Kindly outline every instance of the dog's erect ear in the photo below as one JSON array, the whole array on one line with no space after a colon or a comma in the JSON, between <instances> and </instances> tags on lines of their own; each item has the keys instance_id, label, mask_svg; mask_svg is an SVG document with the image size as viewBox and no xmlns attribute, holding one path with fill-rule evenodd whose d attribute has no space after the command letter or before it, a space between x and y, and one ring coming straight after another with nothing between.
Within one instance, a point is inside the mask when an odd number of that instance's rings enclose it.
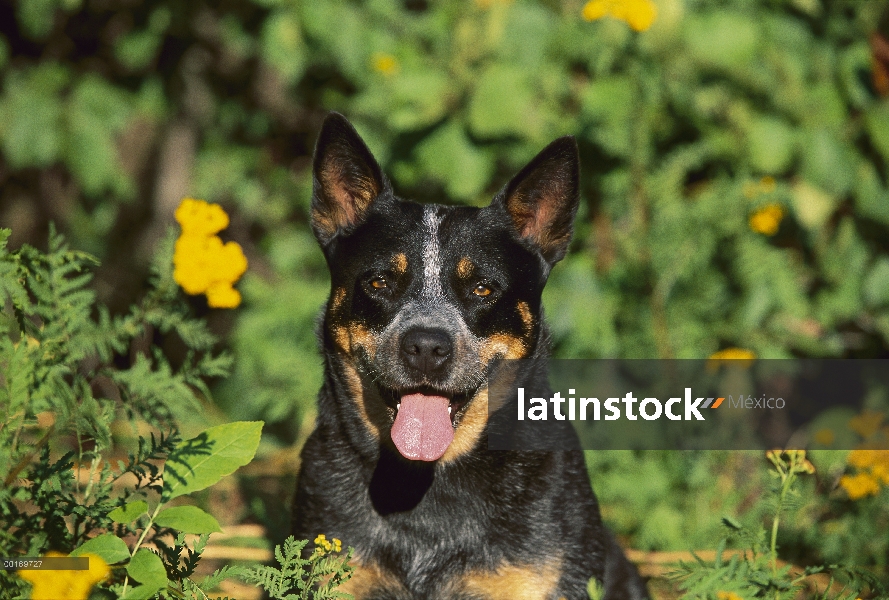
<instances>
[{"instance_id":1,"label":"dog's erect ear","mask_svg":"<svg viewBox=\"0 0 889 600\"><path fill-rule=\"evenodd\" d=\"M544 149L509 182L495 201L501 203L511 218L520 237L535 246L551 266L565 256L572 233L572 225L579 204L579 161L577 145L573 137L567 136L555 140Z\"/></svg>"},{"instance_id":2,"label":"dog's erect ear","mask_svg":"<svg viewBox=\"0 0 889 600\"><path fill-rule=\"evenodd\" d=\"M323 124L315 149L313 171L312 229L323 247L338 233L353 228L363 222L369 208L376 197L384 191L386 184L380 168L370 151L355 129L343 115L333 112L328 115Z\"/></svg>"}]
</instances>

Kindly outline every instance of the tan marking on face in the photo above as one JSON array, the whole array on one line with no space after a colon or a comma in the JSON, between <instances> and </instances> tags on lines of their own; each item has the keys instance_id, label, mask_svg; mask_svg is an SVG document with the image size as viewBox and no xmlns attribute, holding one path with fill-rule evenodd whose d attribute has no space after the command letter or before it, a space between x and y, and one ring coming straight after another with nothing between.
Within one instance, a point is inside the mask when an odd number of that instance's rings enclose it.
<instances>
[{"instance_id":1,"label":"tan marking on face","mask_svg":"<svg viewBox=\"0 0 889 600\"><path fill-rule=\"evenodd\" d=\"M357 349L363 349L371 359L374 357L377 349L376 336L365 326L359 323L352 322L347 326L338 325L332 328L332 336L335 342L344 353L350 356L354 354Z\"/></svg>"},{"instance_id":2,"label":"tan marking on face","mask_svg":"<svg viewBox=\"0 0 889 600\"><path fill-rule=\"evenodd\" d=\"M376 351L376 338L368 328L358 323L352 323L347 326L337 326L332 329L331 333L334 340L343 353L342 361L343 369L350 396L357 406L361 418L369 432L376 438L380 439L380 432L389 427L392 422L387 408L375 389L367 390L354 363L354 354L360 347L372 358Z\"/></svg>"},{"instance_id":3,"label":"tan marking on face","mask_svg":"<svg viewBox=\"0 0 889 600\"><path fill-rule=\"evenodd\" d=\"M388 410L382 400L375 395L370 397L355 366L350 359L343 360L343 370L350 395L357 406L362 420L368 430L376 439L380 439L380 432L390 426L391 422Z\"/></svg>"},{"instance_id":4,"label":"tan marking on face","mask_svg":"<svg viewBox=\"0 0 889 600\"><path fill-rule=\"evenodd\" d=\"M356 348L361 348L367 353L370 358L374 358L377 349L376 340L376 336L365 326L359 323L351 323L348 328L352 351L354 352Z\"/></svg>"},{"instance_id":5,"label":"tan marking on face","mask_svg":"<svg viewBox=\"0 0 889 600\"><path fill-rule=\"evenodd\" d=\"M521 318L526 336L530 337L533 331L533 318L528 303L522 301L517 304L517 310Z\"/></svg>"},{"instance_id":6,"label":"tan marking on face","mask_svg":"<svg viewBox=\"0 0 889 600\"><path fill-rule=\"evenodd\" d=\"M474 395L457 425L453 439L448 448L439 460L443 463L452 461L466 454L474 449L478 443L488 419L488 390L486 385Z\"/></svg>"},{"instance_id":7,"label":"tan marking on face","mask_svg":"<svg viewBox=\"0 0 889 600\"><path fill-rule=\"evenodd\" d=\"M466 257L462 257L459 261L456 268L456 274L461 278L468 278L472 273L475 267L475 265Z\"/></svg>"},{"instance_id":8,"label":"tan marking on face","mask_svg":"<svg viewBox=\"0 0 889 600\"><path fill-rule=\"evenodd\" d=\"M335 326L331 332L334 341L341 351L347 354L351 354L351 346L348 328L343 326Z\"/></svg>"},{"instance_id":9,"label":"tan marking on face","mask_svg":"<svg viewBox=\"0 0 889 600\"><path fill-rule=\"evenodd\" d=\"M479 355L482 365L486 366L495 358L516 359L524 357L527 350L526 342L520 338L510 334L502 333L493 335L483 342Z\"/></svg>"},{"instance_id":10,"label":"tan marking on face","mask_svg":"<svg viewBox=\"0 0 889 600\"><path fill-rule=\"evenodd\" d=\"M494 571L471 571L454 579L452 584L456 593L476 594L487 600L548 600L552 598L556 590L561 573L561 558L539 565L502 565Z\"/></svg>"},{"instance_id":11,"label":"tan marking on face","mask_svg":"<svg viewBox=\"0 0 889 600\"><path fill-rule=\"evenodd\" d=\"M343 287L338 287L334 292L332 296L331 303L331 312L337 312L341 308L346 296L346 289Z\"/></svg>"},{"instance_id":12,"label":"tan marking on face","mask_svg":"<svg viewBox=\"0 0 889 600\"><path fill-rule=\"evenodd\" d=\"M405 593L404 587L393 575L374 564L363 564L355 558L349 562L355 567L350 579L336 588L338 592L342 592L350 594L357 600L375 596L382 592L389 592L393 595L400 595Z\"/></svg>"},{"instance_id":13,"label":"tan marking on face","mask_svg":"<svg viewBox=\"0 0 889 600\"><path fill-rule=\"evenodd\" d=\"M406 272L408 265L407 256L403 253L398 253L392 257L391 265L394 271L398 274L403 274Z\"/></svg>"}]
</instances>

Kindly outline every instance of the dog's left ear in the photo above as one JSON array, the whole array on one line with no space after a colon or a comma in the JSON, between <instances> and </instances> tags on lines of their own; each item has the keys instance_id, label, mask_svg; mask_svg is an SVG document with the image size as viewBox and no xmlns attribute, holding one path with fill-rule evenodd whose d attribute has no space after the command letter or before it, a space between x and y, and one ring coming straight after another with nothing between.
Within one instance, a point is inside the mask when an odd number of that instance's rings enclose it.
<instances>
[{"instance_id":1,"label":"dog's left ear","mask_svg":"<svg viewBox=\"0 0 889 600\"><path fill-rule=\"evenodd\" d=\"M322 246L326 246L338 233L352 229L363 222L372 203L387 188L387 183L378 164L366 145L350 122L341 114L332 112L325 119L315 148L313 170L312 227L316 237Z\"/></svg>"},{"instance_id":2,"label":"dog's left ear","mask_svg":"<svg viewBox=\"0 0 889 600\"><path fill-rule=\"evenodd\" d=\"M572 225L579 205L579 161L577 144L573 136L565 136L554 141L543 150L510 181L494 201L501 204L511 218L520 238L537 248L545 260L552 265L564 257L572 234Z\"/></svg>"}]
</instances>

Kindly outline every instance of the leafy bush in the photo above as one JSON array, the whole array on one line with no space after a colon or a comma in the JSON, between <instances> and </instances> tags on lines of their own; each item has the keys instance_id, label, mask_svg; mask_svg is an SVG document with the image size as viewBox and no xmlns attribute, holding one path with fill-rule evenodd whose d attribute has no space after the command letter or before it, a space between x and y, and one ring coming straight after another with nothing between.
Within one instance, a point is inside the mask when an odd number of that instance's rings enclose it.
<instances>
[{"instance_id":1,"label":"leafy bush","mask_svg":"<svg viewBox=\"0 0 889 600\"><path fill-rule=\"evenodd\" d=\"M853 600L868 592L875 594L885 594L886 590L877 578L867 571L850 567L814 565L793 571L791 565L779 563L777 545L779 527L785 517L799 508L801 499L796 483L801 475L815 473L815 468L806 458L805 450L769 451L767 455L775 470L769 472L774 481L770 496L772 516L770 530L760 527L748 528L731 519L723 519L729 534L718 546L714 563L708 564L696 556L697 563L685 564L674 574L688 598L716 597L720 600L736 600L742 598L754 598L795 599L805 590L807 597L820 599ZM743 550L728 557L724 555L729 540L742 542ZM820 591L812 581L814 575L829 572L830 576Z\"/></svg>"},{"instance_id":2,"label":"leafy bush","mask_svg":"<svg viewBox=\"0 0 889 600\"><path fill-rule=\"evenodd\" d=\"M294 557L308 542L287 542L284 578L274 578L270 567L225 567L197 582L192 579L210 533L222 531L216 519L197 506L171 501L209 487L252 459L260 440L262 422L235 422L214 426L185 441L177 433L184 412L202 408L195 391L209 395L204 379L227 374L230 358L212 351L216 341L203 322L194 318L173 281L172 243L167 243L156 261L152 291L127 316L111 318L103 308L93 319L94 294L88 287L93 258L68 249L60 236L53 234L46 254L27 246L12 254L5 248L10 230L0 230L0 299L5 307L0 316L0 403L5 409L0 431L0 553L5 557L88 556L89 571L0 571L1 588L21 598L32 583L31 598L85 599L94 583L121 599L203 597L223 579L236 575L264 584L276 580L272 593L282 598L291 585L304 591L300 597L333 598L336 585L348 578L351 552L341 559L335 556L341 549L323 548L306 561ZM181 365L174 369L156 345L147 345L125 369L117 365L121 355L137 347L155 329L161 335L177 335L187 351ZM114 460L124 445L119 426L127 422L135 432L143 423L153 428L148 439L141 436L126 460ZM319 576L334 575L317 593L311 591ZM186 534L201 536L189 543Z\"/></svg>"}]
</instances>

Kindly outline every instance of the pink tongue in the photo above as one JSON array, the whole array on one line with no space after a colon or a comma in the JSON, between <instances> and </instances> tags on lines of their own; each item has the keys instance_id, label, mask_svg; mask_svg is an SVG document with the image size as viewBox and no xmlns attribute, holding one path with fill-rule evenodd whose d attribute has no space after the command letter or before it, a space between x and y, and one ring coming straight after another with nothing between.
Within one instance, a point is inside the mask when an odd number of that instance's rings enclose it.
<instances>
[{"instance_id":1,"label":"pink tongue","mask_svg":"<svg viewBox=\"0 0 889 600\"><path fill-rule=\"evenodd\" d=\"M412 460L435 461L444 454L454 437L454 433L448 409L450 401L444 397L413 394L401 397L401 404L391 431L391 437L397 448L404 457Z\"/></svg>"}]
</instances>

